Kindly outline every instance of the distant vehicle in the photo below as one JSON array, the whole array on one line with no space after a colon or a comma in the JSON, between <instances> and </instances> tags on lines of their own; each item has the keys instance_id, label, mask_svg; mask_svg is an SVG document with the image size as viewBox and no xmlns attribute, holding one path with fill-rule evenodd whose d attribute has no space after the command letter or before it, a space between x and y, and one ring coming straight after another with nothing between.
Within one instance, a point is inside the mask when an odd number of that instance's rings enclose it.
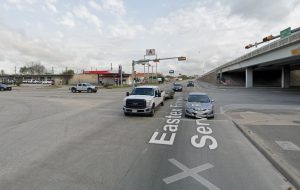
<instances>
[{"instance_id":1,"label":"distant vehicle","mask_svg":"<svg viewBox=\"0 0 300 190\"><path fill-rule=\"evenodd\" d=\"M183 88L182 84L174 83L173 86L173 90L176 91L180 91L180 93L183 89Z\"/></svg>"},{"instance_id":2,"label":"distant vehicle","mask_svg":"<svg viewBox=\"0 0 300 190\"><path fill-rule=\"evenodd\" d=\"M51 80L46 80L41 82L43 83L41 84L53 84L53 81Z\"/></svg>"},{"instance_id":3,"label":"distant vehicle","mask_svg":"<svg viewBox=\"0 0 300 190\"><path fill-rule=\"evenodd\" d=\"M165 98L168 99L173 99L174 97L175 91L171 88L169 88L165 90Z\"/></svg>"},{"instance_id":4,"label":"distant vehicle","mask_svg":"<svg viewBox=\"0 0 300 190\"><path fill-rule=\"evenodd\" d=\"M187 101L185 107L185 115L186 117L205 118L214 118L214 106L213 104L214 100L211 100L205 93L195 92L190 92L186 100Z\"/></svg>"},{"instance_id":5,"label":"distant vehicle","mask_svg":"<svg viewBox=\"0 0 300 190\"><path fill-rule=\"evenodd\" d=\"M187 86L188 87L194 87L194 82L192 81L188 81Z\"/></svg>"},{"instance_id":6,"label":"distant vehicle","mask_svg":"<svg viewBox=\"0 0 300 190\"><path fill-rule=\"evenodd\" d=\"M85 91L89 93L93 93L92 92L96 93L98 89L96 86L92 85L89 83L80 83L75 86L72 86L70 89L72 93L80 92Z\"/></svg>"},{"instance_id":7,"label":"distant vehicle","mask_svg":"<svg viewBox=\"0 0 300 190\"><path fill-rule=\"evenodd\" d=\"M133 89L131 95L128 91L126 94L127 97L124 98L123 103L123 110L125 115L134 114L143 114L151 116L154 116L155 110L159 105L163 106L164 102L165 92L160 90L157 86L139 86L141 87L136 87Z\"/></svg>"},{"instance_id":8,"label":"distant vehicle","mask_svg":"<svg viewBox=\"0 0 300 190\"><path fill-rule=\"evenodd\" d=\"M1 83L0 84L0 91L11 91L12 89L12 87L8 85Z\"/></svg>"}]
</instances>

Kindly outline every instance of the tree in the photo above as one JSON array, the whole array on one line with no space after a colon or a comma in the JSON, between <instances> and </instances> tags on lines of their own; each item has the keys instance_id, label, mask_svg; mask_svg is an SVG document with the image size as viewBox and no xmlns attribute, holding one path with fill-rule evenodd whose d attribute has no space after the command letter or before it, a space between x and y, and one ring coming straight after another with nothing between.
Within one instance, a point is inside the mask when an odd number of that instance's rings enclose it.
<instances>
[{"instance_id":1,"label":"tree","mask_svg":"<svg viewBox=\"0 0 300 190\"><path fill-rule=\"evenodd\" d=\"M20 68L20 70L19 70L21 74L44 74L46 69L45 68L44 66L39 63L33 63L29 66L25 66Z\"/></svg>"},{"instance_id":2,"label":"tree","mask_svg":"<svg viewBox=\"0 0 300 190\"><path fill-rule=\"evenodd\" d=\"M64 75L74 75L74 70L67 70L62 73Z\"/></svg>"},{"instance_id":3,"label":"tree","mask_svg":"<svg viewBox=\"0 0 300 190\"><path fill-rule=\"evenodd\" d=\"M25 65L24 67L21 67L19 71L21 74L27 74L28 73L28 69Z\"/></svg>"}]
</instances>

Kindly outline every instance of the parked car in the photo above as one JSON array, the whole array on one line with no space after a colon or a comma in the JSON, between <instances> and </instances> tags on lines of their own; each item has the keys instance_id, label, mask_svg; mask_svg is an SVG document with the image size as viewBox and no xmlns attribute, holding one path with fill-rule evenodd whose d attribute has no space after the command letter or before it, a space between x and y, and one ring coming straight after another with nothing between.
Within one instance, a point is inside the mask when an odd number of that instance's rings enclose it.
<instances>
[{"instance_id":1,"label":"parked car","mask_svg":"<svg viewBox=\"0 0 300 190\"><path fill-rule=\"evenodd\" d=\"M139 87L135 87L131 93L131 95L128 91L126 94L127 97L124 98L123 103L123 110L125 115L134 114L142 114L152 116L154 116L155 110L159 105L163 106L164 102L165 92L160 90L159 87L155 86L141 86Z\"/></svg>"},{"instance_id":2,"label":"parked car","mask_svg":"<svg viewBox=\"0 0 300 190\"><path fill-rule=\"evenodd\" d=\"M208 96L207 94L198 92L191 92L185 100L187 101L185 107L185 115L186 117L205 118L214 118L214 106L213 104L214 100L211 100Z\"/></svg>"},{"instance_id":3,"label":"parked car","mask_svg":"<svg viewBox=\"0 0 300 190\"><path fill-rule=\"evenodd\" d=\"M11 91L12 89L12 87L8 85L1 83L0 84L0 91Z\"/></svg>"},{"instance_id":4,"label":"parked car","mask_svg":"<svg viewBox=\"0 0 300 190\"><path fill-rule=\"evenodd\" d=\"M183 88L182 84L174 83L173 86L172 90L173 89L175 91L180 91L180 93L183 89Z\"/></svg>"},{"instance_id":5,"label":"parked car","mask_svg":"<svg viewBox=\"0 0 300 190\"><path fill-rule=\"evenodd\" d=\"M70 89L72 93L80 92L85 91L89 93L93 93L92 92L96 93L98 89L96 86L92 85L89 83L80 83L75 86L72 86Z\"/></svg>"},{"instance_id":6,"label":"parked car","mask_svg":"<svg viewBox=\"0 0 300 190\"><path fill-rule=\"evenodd\" d=\"M51 80L46 80L41 82L43 83L41 84L53 84L53 81Z\"/></svg>"},{"instance_id":7,"label":"parked car","mask_svg":"<svg viewBox=\"0 0 300 190\"><path fill-rule=\"evenodd\" d=\"M188 81L187 86L188 87L194 87L194 82L192 81Z\"/></svg>"}]
</instances>

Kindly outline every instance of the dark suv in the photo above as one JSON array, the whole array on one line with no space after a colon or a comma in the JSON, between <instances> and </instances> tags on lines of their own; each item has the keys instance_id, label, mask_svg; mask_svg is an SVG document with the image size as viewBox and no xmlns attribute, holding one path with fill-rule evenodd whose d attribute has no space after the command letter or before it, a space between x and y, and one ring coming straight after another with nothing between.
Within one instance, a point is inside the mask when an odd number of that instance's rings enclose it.
<instances>
[{"instance_id":1,"label":"dark suv","mask_svg":"<svg viewBox=\"0 0 300 190\"><path fill-rule=\"evenodd\" d=\"M13 88L5 84L1 83L0 84L0 91L11 91L12 89Z\"/></svg>"},{"instance_id":2,"label":"dark suv","mask_svg":"<svg viewBox=\"0 0 300 190\"><path fill-rule=\"evenodd\" d=\"M176 91L180 91L180 93L183 89L183 86L180 84L174 83L173 86L173 90Z\"/></svg>"},{"instance_id":3,"label":"dark suv","mask_svg":"<svg viewBox=\"0 0 300 190\"><path fill-rule=\"evenodd\" d=\"M192 81L188 81L187 86L188 87L194 87L194 82Z\"/></svg>"}]
</instances>

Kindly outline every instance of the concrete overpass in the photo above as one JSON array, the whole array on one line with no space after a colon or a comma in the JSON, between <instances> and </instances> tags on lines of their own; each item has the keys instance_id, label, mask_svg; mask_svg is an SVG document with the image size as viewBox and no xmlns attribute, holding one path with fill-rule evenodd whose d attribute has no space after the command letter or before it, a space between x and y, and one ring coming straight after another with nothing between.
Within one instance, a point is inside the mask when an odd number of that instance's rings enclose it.
<instances>
[{"instance_id":1,"label":"concrete overpass","mask_svg":"<svg viewBox=\"0 0 300 190\"><path fill-rule=\"evenodd\" d=\"M298 80L298 79L291 78L291 72L296 70L300 70L300 32L296 32L289 36L270 43L264 46L242 56L219 67L202 76L201 79L205 80L209 82L218 82L219 79L224 83L227 77L227 83L245 85L246 88L250 88L254 86L280 86L283 88L289 88L292 83L293 85L294 80ZM299 80L300 82L300 71L299 73Z\"/></svg>"}]
</instances>

